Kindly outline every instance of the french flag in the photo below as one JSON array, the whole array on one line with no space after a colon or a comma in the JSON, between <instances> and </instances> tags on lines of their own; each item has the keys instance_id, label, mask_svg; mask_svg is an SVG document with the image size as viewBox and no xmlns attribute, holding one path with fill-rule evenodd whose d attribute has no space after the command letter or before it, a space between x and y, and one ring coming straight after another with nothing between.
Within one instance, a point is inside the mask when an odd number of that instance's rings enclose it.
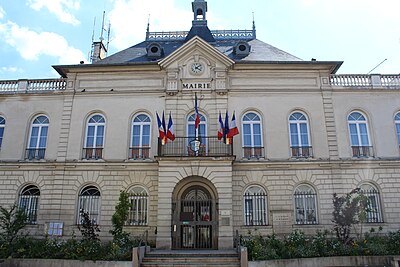
<instances>
[{"instance_id":1,"label":"french flag","mask_svg":"<svg viewBox=\"0 0 400 267\"><path fill-rule=\"evenodd\" d=\"M228 137L231 138L232 138L236 135L239 134L239 131L236 124L235 113L234 111L232 118L231 125L230 123L230 128L228 133Z\"/></svg>"},{"instance_id":2,"label":"french flag","mask_svg":"<svg viewBox=\"0 0 400 267\"><path fill-rule=\"evenodd\" d=\"M164 112L163 113L163 120L162 122L157 112L156 113L158 126L159 132L159 138L161 141L161 142L163 145L166 144L166 136L165 132L164 128L165 130Z\"/></svg>"},{"instance_id":3,"label":"french flag","mask_svg":"<svg viewBox=\"0 0 400 267\"><path fill-rule=\"evenodd\" d=\"M228 111L226 111L224 127L224 135L223 133L224 143L227 144L231 144L231 140L229 139L232 139L228 137L229 129L229 118Z\"/></svg>"},{"instance_id":4,"label":"french flag","mask_svg":"<svg viewBox=\"0 0 400 267\"><path fill-rule=\"evenodd\" d=\"M223 138L224 134L224 124L222 120L221 113L219 113L219 120L218 135L218 140L221 140Z\"/></svg>"},{"instance_id":5,"label":"french flag","mask_svg":"<svg viewBox=\"0 0 400 267\"><path fill-rule=\"evenodd\" d=\"M200 118L198 110L197 98L197 94L195 92L195 110L196 114L195 121L195 129L198 129L198 127L200 123Z\"/></svg>"},{"instance_id":6,"label":"french flag","mask_svg":"<svg viewBox=\"0 0 400 267\"><path fill-rule=\"evenodd\" d=\"M171 115L171 111L169 114L169 119L168 126L167 135L166 133L167 138L171 140L172 141L176 140L175 139L175 137L173 123Z\"/></svg>"}]
</instances>

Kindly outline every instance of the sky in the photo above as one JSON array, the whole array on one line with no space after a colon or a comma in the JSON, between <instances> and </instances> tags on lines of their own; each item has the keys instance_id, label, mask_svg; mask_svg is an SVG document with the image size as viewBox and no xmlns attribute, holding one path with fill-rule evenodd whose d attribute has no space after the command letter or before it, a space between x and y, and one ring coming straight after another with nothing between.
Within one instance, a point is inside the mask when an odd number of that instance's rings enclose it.
<instances>
[{"instance_id":1,"label":"sky","mask_svg":"<svg viewBox=\"0 0 400 267\"><path fill-rule=\"evenodd\" d=\"M210 30L251 29L254 14L258 39L307 61L314 58L320 61L345 61L337 74L364 74L371 73L400 74L400 0L227 0L208 0L207 20ZM60 77L51 66L63 64L79 64L80 60L89 63L92 39L98 40L101 35L103 10L105 12L105 26L111 25L108 56L144 40L148 20L150 24L150 31L189 31L193 17L190 0L0 0L0 80L33 79L55 78ZM108 34L103 30L104 38Z\"/></svg>"}]
</instances>

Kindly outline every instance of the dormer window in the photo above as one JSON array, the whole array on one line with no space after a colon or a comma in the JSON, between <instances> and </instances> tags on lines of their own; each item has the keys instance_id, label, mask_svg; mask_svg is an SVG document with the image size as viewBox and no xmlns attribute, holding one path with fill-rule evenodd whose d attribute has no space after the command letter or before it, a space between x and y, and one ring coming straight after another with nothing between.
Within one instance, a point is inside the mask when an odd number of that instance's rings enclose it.
<instances>
[{"instance_id":1,"label":"dormer window","mask_svg":"<svg viewBox=\"0 0 400 267\"><path fill-rule=\"evenodd\" d=\"M152 43L148 45L146 49L147 51L147 56L150 58L156 59L161 57L163 53L163 50L160 44L158 43Z\"/></svg>"},{"instance_id":2,"label":"dormer window","mask_svg":"<svg viewBox=\"0 0 400 267\"><path fill-rule=\"evenodd\" d=\"M249 55L251 48L252 47L248 44L249 43L244 41L240 41L234 46L233 51L234 49L234 54L238 56L242 56L243 57Z\"/></svg>"}]
</instances>

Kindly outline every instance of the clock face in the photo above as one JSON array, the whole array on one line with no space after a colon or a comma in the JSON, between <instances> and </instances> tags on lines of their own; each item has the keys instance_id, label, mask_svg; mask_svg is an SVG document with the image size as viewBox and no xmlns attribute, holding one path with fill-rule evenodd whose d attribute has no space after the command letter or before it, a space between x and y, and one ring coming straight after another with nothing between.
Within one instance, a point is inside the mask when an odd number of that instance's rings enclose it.
<instances>
[{"instance_id":1,"label":"clock face","mask_svg":"<svg viewBox=\"0 0 400 267\"><path fill-rule=\"evenodd\" d=\"M191 71L195 74L199 74L203 72L203 65L200 63L196 62L192 64L191 67Z\"/></svg>"}]
</instances>

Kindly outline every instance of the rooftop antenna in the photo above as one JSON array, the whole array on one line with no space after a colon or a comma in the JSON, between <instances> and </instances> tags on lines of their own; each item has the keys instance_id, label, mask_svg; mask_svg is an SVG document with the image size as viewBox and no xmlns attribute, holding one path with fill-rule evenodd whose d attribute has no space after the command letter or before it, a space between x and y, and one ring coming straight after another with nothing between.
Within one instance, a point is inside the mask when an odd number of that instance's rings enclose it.
<instances>
[{"instance_id":1,"label":"rooftop antenna","mask_svg":"<svg viewBox=\"0 0 400 267\"><path fill-rule=\"evenodd\" d=\"M101 34L100 38L98 39L102 42L104 40L103 35L103 31L105 30L104 27L105 13L105 11L103 11L102 23Z\"/></svg>"},{"instance_id":2,"label":"rooftop antenna","mask_svg":"<svg viewBox=\"0 0 400 267\"><path fill-rule=\"evenodd\" d=\"M150 35L149 29L150 25L150 13L148 16L148 20L146 32L146 39L147 41Z\"/></svg>"},{"instance_id":3,"label":"rooftop antenna","mask_svg":"<svg viewBox=\"0 0 400 267\"><path fill-rule=\"evenodd\" d=\"M107 40L106 49L108 52L108 49L110 41L111 27L111 23L109 22L107 33Z\"/></svg>"},{"instance_id":4,"label":"rooftop antenna","mask_svg":"<svg viewBox=\"0 0 400 267\"><path fill-rule=\"evenodd\" d=\"M95 29L96 21L96 17L94 17L93 27L91 41L91 49L90 54L88 60L89 61L91 61L93 56L94 46L94 39Z\"/></svg>"},{"instance_id":5,"label":"rooftop antenna","mask_svg":"<svg viewBox=\"0 0 400 267\"><path fill-rule=\"evenodd\" d=\"M253 19L253 23L252 28L254 38L256 39L256 30L255 21L254 12L252 12Z\"/></svg>"},{"instance_id":6,"label":"rooftop antenna","mask_svg":"<svg viewBox=\"0 0 400 267\"><path fill-rule=\"evenodd\" d=\"M377 68L387 60L387 58L385 59L372 69L366 74L369 74Z\"/></svg>"}]
</instances>

